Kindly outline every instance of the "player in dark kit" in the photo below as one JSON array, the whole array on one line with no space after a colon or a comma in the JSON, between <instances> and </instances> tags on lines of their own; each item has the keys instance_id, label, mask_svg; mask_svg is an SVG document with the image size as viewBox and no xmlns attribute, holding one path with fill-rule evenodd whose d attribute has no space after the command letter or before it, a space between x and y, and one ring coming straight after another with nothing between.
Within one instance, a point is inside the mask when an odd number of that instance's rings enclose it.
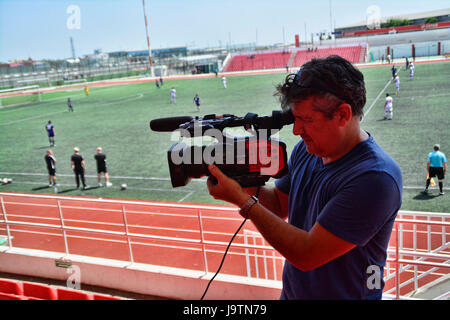
<instances>
[{"instance_id":1,"label":"player in dark kit","mask_svg":"<svg viewBox=\"0 0 450 320\"><path fill-rule=\"evenodd\" d=\"M56 168L55 163L56 165L56 160L51 149L50 148L47 152L47 153L44 158L46 163L49 175L48 180L49 178L49 187L56 186Z\"/></svg>"},{"instance_id":2,"label":"player in dark kit","mask_svg":"<svg viewBox=\"0 0 450 320\"><path fill-rule=\"evenodd\" d=\"M80 178L83 185L83 189L86 189L87 187L85 180L84 172L86 166L83 158L79 153L79 149L80 148L76 147L74 149L74 153L71 158L71 166L74 171L75 175L75 179L77 187L78 189L80 186Z\"/></svg>"},{"instance_id":3,"label":"player in dark kit","mask_svg":"<svg viewBox=\"0 0 450 320\"><path fill-rule=\"evenodd\" d=\"M199 97L198 94L195 94L195 97L193 98L193 102L196 104L198 112L199 110L200 112L200 102L201 102Z\"/></svg>"},{"instance_id":4,"label":"player in dark kit","mask_svg":"<svg viewBox=\"0 0 450 320\"><path fill-rule=\"evenodd\" d=\"M73 106L71 101L70 98L68 98L67 103L69 110L69 112L73 112L74 110L73 111Z\"/></svg>"},{"instance_id":5,"label":"player in dark kit","mask_svg":"<svg viewBox=\"0 0 450 320\"><path fill-rule=\"evenodd\" d=\"M102 154L102 149L103 148L99 147L97 149L97 153L94 157L97 163L97 168L98 186L101 187L103 186L101 182L101 174L103 171L105 178L107 188L108 187L109 187L113 184L109 182L109 177L106 165L106 156L103 152Z\"/></svg>"}]
</instances>

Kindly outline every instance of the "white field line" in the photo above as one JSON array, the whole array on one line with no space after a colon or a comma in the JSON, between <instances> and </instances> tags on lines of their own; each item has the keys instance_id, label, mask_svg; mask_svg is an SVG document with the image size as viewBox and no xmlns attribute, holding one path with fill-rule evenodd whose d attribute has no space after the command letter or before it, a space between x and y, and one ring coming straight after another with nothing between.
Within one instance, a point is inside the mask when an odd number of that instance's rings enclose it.
<instances>
[{"instance_id":1,"label":"white field line","mask_svg":"<svg viewBox=\"0 0 450 320\"><path fill-rule=\"evenodd\" d=\"M195 191L180 189L174 189L156 188L134 187L127 186L127 190L139 190L152 191L171 192L192 193ZM41 186L47 184L42 182L20 181L20 182L14 182L17 184L40 185ZM56 189L55 193L58 193L57 187L69 187L76 188L76 184L65 184L57 183ZM91 189L101 188L96 185L91 186L87 183L87 189L83 191L88 191ZM110 189L120 189L120 184L115 187L107 187ZM48 187L50 188L54 188L53 185L52 187ZM62 191L64 190L59 190Z\"/></svg>"},{"instance_id":2,"label":"white field line","mask_svg":"<svg viewBox=\"0 0 450 320\"><path fill-rule=\"evenodd\" d=\"M170 178L151 177L131 176L113 176L109 175L110 179L120 179L141 180L149 180L166 181L170 181ZM10 175L31 176L48 176L48 173L36 173L14 172L0 172L0 175ZM75 175L73 174L58 174L57 172L57 178L58 176L67 177L72 177ZM190 181L201 182L206 182L206 178L202 178L200 179L194 179ZM85 177L93 178L97 178L97 175L85 175Z\"/></svg>"}]
</instances>

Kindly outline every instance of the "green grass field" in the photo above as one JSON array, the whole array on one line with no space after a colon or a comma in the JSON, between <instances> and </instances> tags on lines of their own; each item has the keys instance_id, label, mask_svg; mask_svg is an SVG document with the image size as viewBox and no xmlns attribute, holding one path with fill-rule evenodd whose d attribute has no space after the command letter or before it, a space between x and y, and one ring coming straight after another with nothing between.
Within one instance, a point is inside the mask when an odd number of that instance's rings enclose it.
<instances>
[{"instance_id":1,"label":"green grass field","mask_svg":"<svg viewBox=\"0 0 450 320\"><path fill-rule=\"evenodd\" d=\"M149 131L149 121L160 117L230 113L243 117L248 111L267 116L280 107L274 95L275 85L284 79L285 73L272 74L227 76L228 89L223 88L220 78L203 78L166 81L160 90L152 83L130 84L105 87L91 87L89 96L85 96L83 90L54 92L42 94L42 102L21 106L0 109L0 177L13 178L13 183L0 186L0 191L43 193L55 194L55 190L49 187L44 157L49 146L44 126L49 119L55 124L56 145L53 149L57 162L57 172L58 194L99 197L124 198L202 203L224 203L215 200L207 193L205 179L192 181L185 187L173 189L170 182L167 160L167 151L172 144L171 133L160 133ZM394 83L388 83L391 74L389 66L361 68L366 80L367 102L362 127L373 135L378 143L396 160L402 169L405 187L402 210L450 212L450 179L443 180L448 194L439 197L436 186L429 195L422 195L425 182L427 156L435 143L439 143L443 152L450 156L450 82L450 62L438 63L416 64L415 80L409 81L409 73L402 68L399 74L401 78L400 96L394 96L394 121L383 120L385 92L393 94L395 90ZM87 164L87 182L92 188L84 191L76 190L69 159L77 145ZM102 146L108 160L108 168L113 186L109 188L97 188L96 169L94 154L98 146ZM292 135L292 125L281 130L280 138L287 142L289 154L299 138ZM169 92L172 86L177 89L177 105L169 104ZM201 111L197 112L192 100L196 92L202 100ZM68 97L72 99L75 112L69 114L66 103ZM129 186L124 192L119 189L123 182Z\"/></svg>"}]
</instances>

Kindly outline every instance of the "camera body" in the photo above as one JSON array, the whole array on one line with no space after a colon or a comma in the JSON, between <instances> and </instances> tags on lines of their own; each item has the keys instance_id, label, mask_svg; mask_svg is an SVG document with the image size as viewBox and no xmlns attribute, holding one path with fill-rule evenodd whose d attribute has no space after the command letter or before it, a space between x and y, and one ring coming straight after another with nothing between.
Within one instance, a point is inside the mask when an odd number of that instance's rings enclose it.
<instances>
[{"instance_id":1,"label":"camera body","mask_svg":"<svg viewBox=\"0 0 450 320\"><path fill-rule=\"evenodd\" d=\"M281 140L272 138L264 139L257 138L256 136L249 137L234 137L223 143L217 143L206 146L190 146L182 142L173 144L168 153L168 161L171 180L173 188L187 185L192 178L198 178L211 175L208 169L208 165L213 163L226 175L234 179L243 187L248 187L264 185L271 177L276 178L281 177L287 173L287 157L286 144Z\"/></svg>"},{"instance_id":2,"label":"camera body","mask_svg":"<svg viewBox=\"0 0 450 320\"><path fill-rule=\"evenodd\" d=\"M195 145L189 146L183 142L174 143L170 148L167 153L170 176L173 188L187 185L191 179L200 178L204 176L209 176L215 179L208 170L208 165L213 163L229 177L234 179L243 187L263 186L271 177L280 178L288 172L286 145L282 140L270 137L285 125L293 123L294 119L291 110L286 111L273 111L271 116L258 117L256 114L250 113L241 118L228 114L217 116L213 114L202 117L174 117L151 120L150 126L153 131L167 132L179 131L182 136L188 138L203 136L209 136L215 138L217 142L207 145ZM252 131L250 136L230 136L222 132L227 127L243 127L248 132Z\"/></svg>"}]
</instances>

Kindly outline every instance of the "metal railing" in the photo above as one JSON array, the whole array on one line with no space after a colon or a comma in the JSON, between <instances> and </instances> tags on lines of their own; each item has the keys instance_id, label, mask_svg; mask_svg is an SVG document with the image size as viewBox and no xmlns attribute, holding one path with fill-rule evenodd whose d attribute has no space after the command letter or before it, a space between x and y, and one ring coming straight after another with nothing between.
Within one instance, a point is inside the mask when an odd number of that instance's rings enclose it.
<instances>
[{"instance_id":1,"label":"metal railing","mask_svg":"<svg viewBox=\"0 0 450 320\"><path fill-rule=\"evenodd\" d=\"M206 274L216 271L225 249L234 232L242 221L233 207L136 201L129 201L7 193L0 193L1 210L0 221L0 237L7 238L2 246L10 249L17 248L35 249L60 252L68 256L73 254L126 261L130 263L142 263L202 271ZM390 241L384 279L386 284L384 294L396 299L411 298L421 289L448 276L450 265L449 238L450 214L401 211L396 220ZM221 273L252 278L280 281L284 258L266 242L249 220L231 246ZM104 247L112 249L105 253Z\"/></svg>"}]
</instances>

